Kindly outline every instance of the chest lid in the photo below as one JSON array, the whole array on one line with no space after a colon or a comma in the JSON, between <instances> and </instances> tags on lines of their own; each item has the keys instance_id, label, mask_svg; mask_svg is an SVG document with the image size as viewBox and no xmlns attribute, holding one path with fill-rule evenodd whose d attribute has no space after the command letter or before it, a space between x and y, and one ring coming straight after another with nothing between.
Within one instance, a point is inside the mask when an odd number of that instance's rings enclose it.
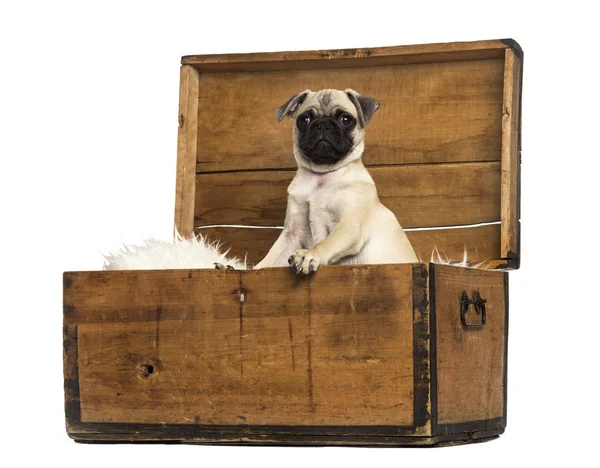
<instances>
[{"instance_id":1,"label":"chest lid","mask_svg":"<svg viewBox=\"0 0 600 468\"><path fill-rule=\"evenodd\" d=\"M491 40L486 41L338 50L190 56L183 57L181 70L175 224L182 236L201 232L232 247L232 255L247 255L251 264L260 261L278 236L284 219L288 184L296 171L292 150L292 121L277 122L273 111L298 91L324 88L353 89L382 103L366 129L364 162L375 181L381 201L395 213L422 261L428 261L433 251L453 260L462 260L465 248L468 260L486 267L518 268L520 260L520 170L521 94L523 51L514 40Z\"/></svg>"}]
</instances>

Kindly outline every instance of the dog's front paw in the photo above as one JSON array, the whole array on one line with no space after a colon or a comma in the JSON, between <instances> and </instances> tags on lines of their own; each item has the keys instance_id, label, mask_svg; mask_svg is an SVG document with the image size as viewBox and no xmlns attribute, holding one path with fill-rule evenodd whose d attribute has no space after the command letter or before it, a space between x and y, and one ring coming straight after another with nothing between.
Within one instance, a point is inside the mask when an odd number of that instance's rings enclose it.
<instances>
[{"instance_id":1,"label":"dog's front paw","mask_svg":"<svg viewBox=\"0 0 600 468\"><path fill-rule=\"evenodd\" d=\"M322 263L321 258L317 254L309 250L301 249L296 251L293 255L289 257L288 262L293 271L295 271L297 274L302 273L307 275L310 273L315 272Z\"/></svg>"},{"instance_id":2,"label":"dog's front paw","mask_svg":"<svg viewBox=\"0 0 600 468\"><path fill-rule=\"evenodd\" d=\"M220 270L235 270L235 268L233 266L229 265L224 265L220 263L214 261L215 269Z\"/></svg>"}]
</instances>

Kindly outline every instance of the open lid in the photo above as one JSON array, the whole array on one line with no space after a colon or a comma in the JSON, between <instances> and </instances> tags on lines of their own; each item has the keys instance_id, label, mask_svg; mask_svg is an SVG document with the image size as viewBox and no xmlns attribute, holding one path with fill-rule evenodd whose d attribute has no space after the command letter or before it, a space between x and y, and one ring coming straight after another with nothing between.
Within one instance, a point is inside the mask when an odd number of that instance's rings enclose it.
<instances>
[{"instance_id":1,"label":"open lid","mask_svg":"<svg viewBox=\"0 0 600 468\"><path fill-rule=\"evenodd\" d=\"M231 253L247 257L251 263L260 261L276 239L285 216L287 187L296 171L292 151L292 121L277 122L273 111L294 94L305 89L350 88L377 99L382 105L366 128L364 162L375 180L381 201L395 213L422 261L429 261L433 249L452 260L462 260L464 248L470 262L484 262L486 268L518 268L520 259L520 223L519 218L521 86L523 51L514 40L487 41L341 50L192 56L182 57L175 222L180 234L204 233L233 247ZM273 229L250 229L246 226L269 227Z\"/></svg>"}]
</instances>

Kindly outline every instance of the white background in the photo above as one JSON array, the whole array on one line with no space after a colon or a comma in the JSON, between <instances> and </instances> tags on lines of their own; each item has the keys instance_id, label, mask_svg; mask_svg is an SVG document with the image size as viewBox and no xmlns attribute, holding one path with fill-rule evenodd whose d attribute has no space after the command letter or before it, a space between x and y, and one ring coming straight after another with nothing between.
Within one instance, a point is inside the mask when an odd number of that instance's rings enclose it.
<instances>
[{"instance_id":1,"label":"white background","mask_svg":"<svg viewBox=\"0 0 600 468\"><path fill-rule=\"evenodd\" d=\"M546 465L551 462L599 466L594 443L598 436L597 342L598 338L598 231L594 222L598 213L599 97L597 15L592 13L591 2L530 2L322 2L279 1L272 4L213 2L50 2L2 1L0 9L0 103L1 303L0 422L3 466L48 466L51 461L67 466L227 466L235 463L250 466L472 466ZM510 274L509 422L502 438L485 444L442 449L284 448L173 446L85 445L72 443L64 431L61 334L62 308L61 274L65 270L99 269L103 261L99 251L151 236L169 239L173 217L178 97L179 59L188 54L345 48L504 38L514 37L525 50L523 105L522 234L522 270Z\"/></svg>"}]
</instances>

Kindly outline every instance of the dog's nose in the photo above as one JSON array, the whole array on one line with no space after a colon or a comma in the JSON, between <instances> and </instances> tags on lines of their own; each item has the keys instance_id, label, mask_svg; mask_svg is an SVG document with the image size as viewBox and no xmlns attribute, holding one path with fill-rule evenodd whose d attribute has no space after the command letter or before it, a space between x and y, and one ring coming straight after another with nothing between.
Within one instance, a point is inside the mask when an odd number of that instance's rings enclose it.
<instances>
[{"instance_id":1,"label":"dog's nose","mask_svg":"<svg viewBox=\"0 0 600 468\"><path fill-rule=\"evenodd\" d=\"M329 132L332 128L331 123L327 121L322 121L317 123L317 129L322 132L326 132L325 131Z\"/></svg>"}]
</instances>

